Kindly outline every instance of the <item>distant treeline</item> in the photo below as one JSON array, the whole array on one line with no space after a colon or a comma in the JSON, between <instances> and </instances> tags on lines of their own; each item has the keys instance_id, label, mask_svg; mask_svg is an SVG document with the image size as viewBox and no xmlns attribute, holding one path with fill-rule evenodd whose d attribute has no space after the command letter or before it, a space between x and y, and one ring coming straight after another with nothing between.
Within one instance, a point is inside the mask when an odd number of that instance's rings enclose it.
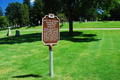
<instances>
[{"instance_id":1,"label":"distant treeline","mask_svg":"<svg viewBox=\"0 0 120 80\"><path fill-rule=\"evenodd\" d=\"M49 13L52 13L56 15L60 18L61 22L63 22L68 21L70 25L68 26L71 27L71 31L72 29L72 22L75 21L84 21L86 19L90 21L97 20L101 21L108 20L120 20L120 5L119 0L35 0L32 6L30 3L30 0L23 0L23 3L15 2L9 3L5 10L5 17L0 17L0 25L1 27L6 26L11 26L15 25L16 26L18 25L22 27L22 26L39 25L38 21L39 23L39 20L41 25L42 23L42 18ZM3 16L2 10L0 6L0 16Z\"/></svg>"}]
</instances>

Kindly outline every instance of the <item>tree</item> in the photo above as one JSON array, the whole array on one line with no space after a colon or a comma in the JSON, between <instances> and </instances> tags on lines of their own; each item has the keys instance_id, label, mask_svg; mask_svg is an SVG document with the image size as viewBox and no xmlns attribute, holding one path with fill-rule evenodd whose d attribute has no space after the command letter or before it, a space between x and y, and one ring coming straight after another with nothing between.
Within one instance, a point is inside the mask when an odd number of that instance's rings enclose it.
<instances>
[{"instance_id":1,"label":"tree","mask_svg":"<svg viewBox=\"0 0 120 80\"><path fill-rule=\"evenodd\" d=\"M29 10L27 5L26 4L24 5L25 11L24 16L25 14L24 20L25 18L25 24L27 25L29 22Z\"/></svg>"},{"instance_id":2,"label":"tree","mask_svg":"<svg viewBox=\"0 0 120 80\"><path fill-rule=\"evenodd\" d=\"M25 4L28 6L29 18L31 22L32 20L31 16L32 18L32 10L33 12L32 8L33 9L31 4L30 6L30 0L23 0L23 4L25 5Z\"/></svg>"},{"instance_id":3,"label":"tree","mask_svg":"<svg viewBox=\"0 0 120 80\"><path fill-rule=\"evenodd\" d=\"M2 7L0 7L0 16L3 16Z\"/></svg>"},{"instance_id":4,"label":"tree","mask_svg":"<svg viewBox=\"0 0 120 80\"><path fill-rule=\"evenodd\" d=\"M44 14L53 13L54 14L58 14L60 10L60 6L59 2L61 1L57 0L42 0L43 4L43 10Z\"/></svg>"},{"instance_id":5,"label":"tree","mask_svg":"<svg viewBox=\"0 0 120 80\"><path fill-rule=\"evenodd\" d=\"M118 4L120 1L120 0L104 0L106 1L103 0L103 2L104 3L98 4L102 6L101 7L100 10L102 8L101 12L102 14L102 20L108 20L109 18L110 16L111 18L110 11L114 9L117 3ZM100 7L101 6L99 6L99 7Z\"/></svg>"},{"instance_id":6,"label":"tree","mask_svg":"<svg viewBox=\"0 0 120 80\"><path fill-rule=\"evenodd\" d=\"M66 16L64 16L66 15L61 13L57 15L61 22L62 22L62 26L63 26L63 22L66 22L67 20Z\"/></svg>"},{"instance_id":7,"label":"tree","mask_svg":"<svg viewBox=\"0 0 120 80\"><path fill-rule=\"evenodd\" d=\"M103 8L102 9L107 11L108 14L109 12L114 6L114 4L116 0L68 0L70 1L66 0L60 0L61 5L63 10L64 10L64 14L65 12L69 17L69 31L70 35L73 35L73 15L76 14L80 13L82 16L85 16L86 12L91 9L95 10L99 9Z\"/></svg>"},{"instance_id":8,"label":"tree","mask_svg":"<svg viewBox=\"0 0 120 80\"><path fill-rule=\"evenodd\" d=\"M23 4L27 4L27 5L30 10L30 0L23 0Z\"/></svg>"},{"instance_id":9,"label":"tree","mask_svg":"<svg viewBox=\"0 0 120 80\"><path fill-rule=\"evenodd\" d=\"M42 0L35 0L34 2L33 11L33 15L34 13L33 18L34 24L39 25L38 22L39 20L42 21L42 17L44 16L43 9L43 4Z\"/></svg>"},{"instance_id":10,"label":"tree","mask_svg":"<svg viewBox=\"0 0 120 80\"><path fill-rule=\"evenodd\" d=\"M5 10L7 12L5 13L10 22L11 23L15 25L18 24L16 25L21 25L22 26L26 24L27 25L29 21L29 12L27 4L24 5L20 3L16 2L15 3L13 2L14 3L9 3L9 4Z\"/></svg>"},{"instance_id":11,"label":"tree","mask_svg":"<svg viewBox=\"0 0 120 80\"><path fill-rule=\"evenodd\" d=\"M25 16L25 9L23 3L22 5L21 3L19 12L20 14L20 24L21 26L25 25L25 18L24 20Z\"/></svg>"},{"instance_id":12,"label":"tree","mask_svg":"<svg viewBox=\"0 0 120 80\"><path fill-rule=\"evenodd\" d=\"M4 10L6 11L5 14L11 23L15 24L13 25L20 24L20 20L18 19L20 19L20 15L19 11L21 3L15 2L16 3L12 2L14 3L9 3L6 9Z\"/></svg>"},{"instance_id":13,"label":"tree","mask_svg":"<svg viewBox=\"0 0 120 80\"><path fill-rule=\"evenodd\" d=\"M0 16L0 27L3 28L5 26L9 26L9 22L5 16Z\"/></svg>"},{"instance_id":14,"label":"tree","mask_svg":"<svg viewBox=\"0 0 120 80\"><path fill-rule=\"evenodd\" d=\"M111 15L109 19L112 20L120 20L120 3L116 3L115 8L114 7L111 11L110 9L110 15Z\"/></svg>"},{"instance_id":15,"label":"tree","mask_svg":"<svg viewBox=\"0 0 120 80\"><path fill-rule=\"evenodd\" d=\"M64 12L67 16L68 14L69 22L69 31L70 35L73 35L73 16L75 12L79 12L79 11L81 7L81 10L85 8L85 6L87 10L88 9L90 4L92 1L91 0L87 1L89 0L85 1L87 0L68 0L70 1L66 0L60 0L61 2L62 8L63 6ZM85 4L86 1L86 6ZM89 4L88 5L88 3L89 3ZM84 5L84 6L83 7L83 5ZM84 9L84 11L85 11L85 10Z\"/></svg>"},{"instance_id":16,"label":"tree","mask_svg":"<svg viewBox=\"0 0 120 80\"><path fill-rule=\"evenodd\" d=\"M29 23L29 12L27 4L22 4L21 3L19 12L20 14L20 24L21 26L26 25Z\"/></svg>"}]
</instances>

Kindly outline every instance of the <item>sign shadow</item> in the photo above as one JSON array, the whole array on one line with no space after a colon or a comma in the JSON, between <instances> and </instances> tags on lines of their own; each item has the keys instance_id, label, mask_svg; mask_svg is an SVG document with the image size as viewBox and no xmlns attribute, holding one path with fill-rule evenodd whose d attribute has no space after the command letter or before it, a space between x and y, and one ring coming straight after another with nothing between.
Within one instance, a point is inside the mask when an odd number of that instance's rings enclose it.
<instances>
[{"instance_id":1,"label":"sign shadow","mask_svg":"<svg viewBox=\"0 0 120 80\"><path fill-rule=\"evenodd\" d=\"M11 78L25 78L32 77L37 78L41 78L42 76L32 74L29 74L25 75L14 76Z\"/></svg>"}]
</instances>

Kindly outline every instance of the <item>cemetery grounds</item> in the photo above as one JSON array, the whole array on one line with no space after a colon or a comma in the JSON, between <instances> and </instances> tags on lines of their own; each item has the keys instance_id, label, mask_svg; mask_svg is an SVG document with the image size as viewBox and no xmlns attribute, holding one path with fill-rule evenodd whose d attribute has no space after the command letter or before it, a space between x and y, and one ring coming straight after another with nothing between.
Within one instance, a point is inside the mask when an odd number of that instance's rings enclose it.
<instances>
[{"instance_id":1,"label":"cemetery grounds","mask_svg":"<svg viewBox=\"0 0 120 80\"><path fill-rule=\"evenodd\" d=\"M105 29L100 30L96 29L88 30L84 30L78 29L74 30L74 36L70 36L67 34L69 34L68 30L66 30L68 27L68 23L66 23L61 27L60 34L60 40L57 45L53 47L54 75L54 77L50 77L49 74L49 53L48 46L44 46L44 44L41 40L42 27L41 26L33 27L25 27L21 28L13 29L11 31L12 36L6 36L7 34L7 29L3 30L0 30L0 80L119 80L120 78L120 45L119 47L120 41L120 29ZM74 24L74 28L120 28L120 23L118 20L117 22L113 21L111 22L95 22L79 23L75 22ZM20 37L15 37L15 33L16 29L20 31Z\"/></svg>"}]
</instances>

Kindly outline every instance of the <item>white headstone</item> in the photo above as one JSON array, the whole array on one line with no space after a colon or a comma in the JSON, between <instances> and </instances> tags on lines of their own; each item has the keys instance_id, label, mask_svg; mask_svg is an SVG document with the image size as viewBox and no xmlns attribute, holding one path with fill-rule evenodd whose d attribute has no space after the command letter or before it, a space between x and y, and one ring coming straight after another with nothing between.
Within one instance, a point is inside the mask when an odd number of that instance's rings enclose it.
<instances>
[{"instance_id":1,"label":"white headstone","mask_svg":"<svg viewBox=\"0 0 120 80\"><path fill-rule=\"evenodd\" d=\"M8 31L7 36L11 36L10 26L9 28L8 26Z\"/></svg>"},{"instance_id":2,"label":"white headstone","mask_svg":"<svg viewBox=\"0 0 120 80\"><path fill-rule=\"evenodd\" d=\"M87 19L85 19L85 22L87 22Z\"/></svg>"}]
</instances>

